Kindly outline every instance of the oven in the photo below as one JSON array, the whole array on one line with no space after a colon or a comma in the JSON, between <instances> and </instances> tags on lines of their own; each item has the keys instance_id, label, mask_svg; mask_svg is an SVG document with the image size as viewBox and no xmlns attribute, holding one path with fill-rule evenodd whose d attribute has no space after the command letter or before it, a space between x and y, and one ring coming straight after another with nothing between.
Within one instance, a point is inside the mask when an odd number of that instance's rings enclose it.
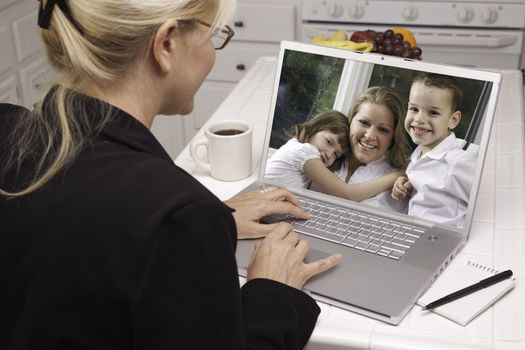
<instances>
[{"instance_id":1,"label":"oven","mask_svg":"<svg viewBox=\"0 0 525 350\"><path fill-rule=\"evenodd\" d=\"M523 37L525 25L525 0L462 0L456 1L426 0L406 1L394 0L302 0L301 40L308 42L316 35L323 34L329 37L336 31L345 30L349 36L355 31L370 29L381 31L394 27L403 27L413 32L419 46L423 51L422 59L435 62L483 68L518 69L525 67L523 55Z\"/></svg>"}]
</instances>

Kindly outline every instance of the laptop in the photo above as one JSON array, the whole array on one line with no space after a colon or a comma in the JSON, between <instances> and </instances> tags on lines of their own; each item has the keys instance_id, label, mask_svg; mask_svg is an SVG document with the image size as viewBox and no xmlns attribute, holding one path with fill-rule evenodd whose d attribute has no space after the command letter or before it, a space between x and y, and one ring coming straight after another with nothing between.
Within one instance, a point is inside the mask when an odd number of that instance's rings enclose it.
<instances>
[{"instance_id":1,"label":"laptop","mask_svg":"<svg viewBox=\"0 0 525 350\"><path fill-rule=\"evenodd\" d=\"M501 79L498 73L378 54L346 50L295 42L282 42L276 69L271 103L258 179L244 191L271 185L283 187L283 184L265 179L266 166L273 153L291 137L286 132L295 124L303 122L322 110L335 109L346 115L358 94L369 87L383 85L393 89L406 106L411 83L416 74L423 72L449 75L463 91L464 99L461 122L453 131L466 152L473 152L476 160L468 202L462 225L448 225L409 215L401 210L387 209L368 201L356 202L326 194L312 186L308 188L285 186L299 198L306 211L316 215L308 221L301 221L294 218L276 218L291 222L301 238L309 241L311 249L306 258L308 262L339 252L344 255L336 267L312 278L304 285L304 290L316 300L395 325L399 323L419 298L463 247L468 238L489 141ZM256 240L239 240L236 255L240 275L245 277ZM343 221L333 223L333 214Z\"/></svg>"}]
</instances>

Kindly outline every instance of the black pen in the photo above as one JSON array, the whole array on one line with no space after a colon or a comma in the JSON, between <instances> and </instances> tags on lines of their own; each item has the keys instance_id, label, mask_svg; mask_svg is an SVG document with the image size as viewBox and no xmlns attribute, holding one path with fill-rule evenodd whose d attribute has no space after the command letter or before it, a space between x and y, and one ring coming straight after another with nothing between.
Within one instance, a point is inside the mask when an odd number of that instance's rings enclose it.
<instances>
[{"instance_id":1,"label":"black pen","mask_svg":"<svg viewBox=\"0 0 525 350\"><path fill-rule=\"evenodd\" d=\"M513 274L511 270L507 270L502 272L488 278L484 279L477 283L457 291L435 301L428 304L421 309L423 310L429 310L450 302L470 294L497 283L508 278L512 276Z\"/></svg>"}]
</instances>

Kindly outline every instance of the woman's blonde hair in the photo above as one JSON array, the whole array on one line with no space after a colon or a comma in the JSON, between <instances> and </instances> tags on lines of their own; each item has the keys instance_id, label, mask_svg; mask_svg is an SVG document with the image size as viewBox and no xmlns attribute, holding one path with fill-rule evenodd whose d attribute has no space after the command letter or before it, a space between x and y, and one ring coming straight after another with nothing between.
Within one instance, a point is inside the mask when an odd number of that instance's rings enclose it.
<instances>
[{"instance_id":1,"label":"woman's blonde hair","mask_svg":"<svg viewBox=\"0 0 525 350\"><path fill-rule=\"evenodd\" d=\"M386 155L388 163L393 167L397 169L405 168L408 162L408 143L404 127L405 113L405 109L400 99L390 88L383 86L376 86L367 89L360 94L354 103L349 113L349 121L351 125L352 120L359 110L362 104L367 102L373 104L386 106L391 112L394 118L394 130L392 140L389 149L388 154Z\"/></svg>"},{"instance_id":2,"label":"woman's blonde hair","mask_svg":"<svg viewBox=\"0 0 525 350\"><path fill-rule=\"evenodd\" d=\"M41 31L49 62L62 74L59 84L52 89L46 99L52 113L43 113L42 103L33 112L19 118L10 139L10 152L7 156L7 166L0 170L0 194L10 198L29 194L42 187L79 153L88 138L102 129L113 113L111 109L104 112L95 125L88 120L87 112L79 103L73 90L82 84L95 88L112 86L134 65L145 59L146 50L159 27L169 19L180 20L180 30L191 30L198 21L216 15L209 29L210 33L223 26L232 15L236 6L236 0L66 0L70 13L65 15L59 6L54 7L49 27ZM35 158L40 159L29 178L28 182L20 188L5 188L6 184L2 180L9 171L18 171L25 162ZM41 0L44 8L48 0Z\"/></svg>"},{"instance_id":3,"label":"woman's blonde hair","mask_svg":"<svg viewBox=\"0 0 525 350\"><path fill-rule=\"evenodd\" d=\"M317 114L310 119L303 123L297 124L294 126L290 135L297 138L299 142L304 143L309 142L310 138L321 131L328 131L337 136L337 141L341 146L343 152L343 156L337 158L333 164L329 168L330 170L335 171L340 169L344 163L346 156L350 150L349 138L349 123L347 117L342 113L336 110L328 110Z\"/></svg>"}]
</instances>

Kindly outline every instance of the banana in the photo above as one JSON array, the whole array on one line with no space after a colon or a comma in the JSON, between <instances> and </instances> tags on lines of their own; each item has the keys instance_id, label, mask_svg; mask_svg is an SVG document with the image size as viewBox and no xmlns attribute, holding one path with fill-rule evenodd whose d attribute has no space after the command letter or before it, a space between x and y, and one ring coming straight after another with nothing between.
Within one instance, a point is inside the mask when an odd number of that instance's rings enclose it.
<instances>
[{"instance_id":1,"label":"banana","mask_svg":"<svg viewBox=\"0 0 525 350\"><path fill-rule=\"evenodd\" d=\"M317 43L322 42L328 40L326 36L321 34L319 35L317 35L311 39L311 43Z\"/></svg>"},{"instance_id":2,"label":"banana","mask_svg":"<svg viewBox=\"0 0 525 350\"><path fill-rule=\"evenodd\" d=\"M351 50L358 50L366 52L370 52L373 48L373 43L367 42L358 43L348 40L327 40L325 41L321 41L315 42L315 44L333 47L346 49Z\"/></svg>"}]
</instances>

